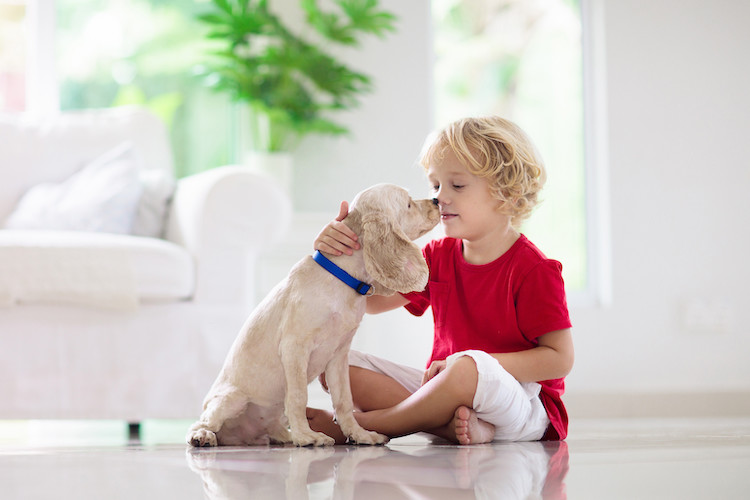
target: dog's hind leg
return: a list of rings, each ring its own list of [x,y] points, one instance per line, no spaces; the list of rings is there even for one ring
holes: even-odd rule
[[[283,444],[292,442],[292,440],[286,417],[282,415],[274,424],[269,425],[268,430],[268,434],[272,443],[279,444]]]
[[[194,447],[215,446],[219,444],[216,435],[227,420],[234,418],[244,410],[248,403],[247,397],[237,391],[233,391],[223,394],[214,396],[206,402],[203,412],[199,420],[192,425],[189,430],[187,436],[187,443]]]
[[[285,411],[289,423],[291,434],[291,441],[298,446],[319,446],[336,444],[334,439],[324,434],[312,430],[309,425],[306,414],[307,396],[307,386],[308,382],[307,371],[309,362],[307,354],[311,351],[301,346],[298,339],[291,336],[287,338],[283,338],[280,344],[281,359],[286,380]]]
[[[335,412],[337,421],[343,433],[354,443],[371,445],[388,443],[389,437],[375,432],[368,431],[362,428],[353,416],[353,405],[350,385],[348,360],[349,344],[338,349],[326,368],[325,375]]]

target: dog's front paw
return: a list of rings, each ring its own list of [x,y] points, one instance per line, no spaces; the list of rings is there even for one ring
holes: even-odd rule
[[[372,431],[368,431],[362,428],[352,430],[348,435],[349,441],[355,444],[370,445],[381,445],[385,444],[389,441],[390,437]]]
[[[322,433],[310,430],[302,432],[292,432],[291,439],[292,443],[298,446],[331,446],[335,444],[335,440],[332,438]]]
[[[210,447],[217,446],[217,439],[215,433],[205,428],[199,428],[197,429],[192,429],[188,432],[187,439],[188,444],[194,447]]]

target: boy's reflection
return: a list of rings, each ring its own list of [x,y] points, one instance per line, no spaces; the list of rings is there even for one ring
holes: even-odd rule
[[[444,498],[566,499],[564,480],[568,470],[569,455],[566,442],[525,442],[521,443],[499,443],[466,447],[446,446],[341,447],[329,448],[246,448],[188,449],[188,465],[202,478],[205,494],[212,500],[254,497],[291,498],[378,498]]]

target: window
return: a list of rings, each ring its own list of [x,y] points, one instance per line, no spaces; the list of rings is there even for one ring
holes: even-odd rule
[[[584,104],[594,99],[595,86],[582,90],[591,80],[581,61],[594,59],[596,43],[582,44],[582,8],[589,17],[595,0],[432,0],[436,57],[434,90],[436,127],[461,116],[494,113],[513,119],[533,137],[547,164],[548,180],[539,206],[522,230],[550,256],[563,262],[568,291],[601,294],[602,274],[606,245],[593,240],[604,232],[597,199],[603,197],[592,168],[584,169],[584,159],[597,159],[603,152],[592,150],[592,129],[603,135],[601,119],[587,107],[584,129]],[[0,0],[0,111],[75,109],[131,104],[146,105],[164,120],[170,131],[178,176],[183,176],[232,161],[236,147],[231,129],[237,118],[227,95],[210,92],[194,74],[206,53],[205,37],[195,35],[205,29],[194,17],[208,7],[207,0]]]
[[[166,123],[170,130],[177,173],[180,177],[229,162],[233,153],[229,126],[232,108],[227,97],[215,93],[204,87],[194,73],[206,52],[204,37],[195,35],[204,29],[194,17],[207,7],[207,3],[188,0],[57,0],[56,25],[56,56],[60,98],[60,108],[64,110],[134,104],[146,106]]]
[[[16,112],[25,110],[26,90],[26,2],[10,0],[0,0],[0,112]]]
[[[515,121],[530,135],[541,152],[547,168],[548,180],[541,197],[542,202],[522,229],[549,257],[562,261],[568,292],[585,292],[589,287],[589,245],[587,234],[586,174],[584,170],[584,121],[581,16],[579,0],[518,1],[508,0],[433,0],[436,62],[435,71],[435,114],[438,127],[463,116],[497,114]]]
[[[195,74],[207,52],[205,37],[195,35],[205,29],[196,19],[197,13],[208,8],[207,2],[190,0],[0,0],[0,110],[45,112],[135,104],[147,107],[164,121],[170,131],[177,173],[179,177],[231,162],[234,151],[233,137],[229,129],[235,112],[227,96],[217,94],[205,87]],[[26,103],[26,93],[35,97]]]

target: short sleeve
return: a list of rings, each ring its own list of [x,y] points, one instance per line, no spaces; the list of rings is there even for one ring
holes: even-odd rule
[[[547,333],[554,331],[570,328],[571,325],[562,275],[562,266],[560,262],[548,259],[542,261],[531,269],[522,282],[517,293],[516,302],[517,321],[522,334],[529,340],[534,340]]]
[[[401,295],[409,301],[409,303],[404,306],[409,312],[415,316],[422,316],[430,306],[430,286],[428,282],[425,290],[417,292],[412,292]],[[432,274],[431,260],[432,252],[432,246],[435,241],[431,241],[422,249],[422,253],[430,270],[430,277]]]
[[[406,294],[401,294],[410,302],[404,306],[409,312],[415,316],[422,316],[429,307],[430,306],[429,291],[429,283],[423,292],[413,292]]]

